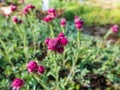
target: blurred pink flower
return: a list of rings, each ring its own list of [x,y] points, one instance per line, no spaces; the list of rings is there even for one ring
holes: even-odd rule
[[[59,53],[63,53],[64,52],[64,48],[61,44],[57,49],[58,54]]]
[[[76,28],[79,30],[82,28],[82,24],[75,24]]]
[[[48,44],[48,49],[53,51],[57,50],[57,49],[60,44],[60,39],[58,38],[54,38],[50,40]]]
[[[26,5],[23,9],[23,13],[26,15],[32,10],[36,7],[35,6],[31,4]]]
[[[113,33],[117,33],[119,28],[118,25],[113,25],[111,28]]]
[[[22,87],[24,83],[24,81],[23,80],[19,78],[15,78],[12,83],[11,86],[13,89],[14,90],[19,90],[21,86]]]
[[[26,7],[26,8],[31,9],[31,10],[35,8],[35,6],[31,4],[28,4]]]
[[[59,53],[63,53],[64,51],[64,45],[65,47],[68,43],[68,39],[65,37],[64,33],[60,32],[62,33],[59,33],[58,37],[56,37],[52,39],[46,38],[45,42],[48,48],[48,50],[54,51]]]
[[[39,65],[37,70],[38,70],[39,75],[40,74],[43,74],[45,71],[45,67],[41,65]]]
[[[55,17],[51,15],[47,15],[43,20],[48,23],[49,22],[51,22],[54,18]]]
[[[17,16],[13,16],[12,19],[12,21],[16,24],[21,24],[22,22],[22,20],[17,18]]]
[[[62,18],[60,24],[62,26],[66,26],[66,19],[64,18]]]
[[[80,19],[77,15],[74,20],[76,28],[79,30],[81,29],[84,23],[81,19],[80,21]]]
[[[45,41],[45,43],[47,46],[50,40],[50,38],[46,38]]]
[[[37,71],[38,66],[36,62],[34,61],[30,61],[27,65],[28,72],[31,72],[29,73]]]
[[[47,12],[49,14],[51,14],[56,13],[56,12],[54,8],[50,8]]]
[[[64,33],[62,32],[58,34],[58,37],[65,37]]]
[[[16,11],[17,9],[18,8],[14,5],[11,5],[10,7],[12,12]]]
[[[66,37],[62,37],[61,36],[60,41],[63,46],[66,46],[68,43],[68,39]]]

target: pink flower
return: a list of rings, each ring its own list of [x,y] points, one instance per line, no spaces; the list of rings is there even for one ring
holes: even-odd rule
[[[11,86],[13,89],[14,90],[19,90],[21,86],[22,87],[24,83],[24,81],[23,80],[19,78],[15,78],[12,83]]]
[[[118,25],[113,25],[111,28],[113,33],[117,33],[118,31],[118,27],[119,29]]]
[[[50,40],[50,38],[46,38],[45,41],[45,43],[47,46]]]
[[[80,21],[80,19],[77,15],[74,20],[76,28],[79,30],[81,29],[84,23],[81,19]]]
[[[45,71],[45,67],[41,65],[39,65],[38,68],[38,72],[39,74],[43,74]]]
[[[75,16],[74,19],[79,18],[78,16]]]
[[[60,41],[63,46],[65,46],[69,43],[68,42],[67,38],[63,37],[62,38],[61,36]]]
[[[28,72],[31,72],[29,73],[34,72],[37,70],[38,66],[36,62],[34,61],[30,61],[27,65]]]
[[[55,18],[57,16],[56,11],[54,8],[51,8],[47,11],[48,15],[51,15]]]
[[[47,12],[48,14],[52,14],[56,12],[54,8],[50,8]]]
[[[35,8],[35,6],[31,4],[29,4],[26,6],[28,9],[32,9],[31,10]]]
[[[48,23],[49,22],[53,20],[54,18],[55,17],[51,15],[47,15],[43,20]]]
[[[30,11],[31,10],[32,10],[36,7],[31,4],[29,4],[23,8],[23,12],[26,16]]]
[[[48,48],[48,50],[55,51],[53,52],[63,53],[64,51],[64,45],[65,47],[68,43],[68,39],[65,37],[64,33],[60,32],[62,33],[59,33],[58,37],[56,37],[52,39],[46,38],[45,42]]]
[[[65,37],[64,33],[62,32],[60,33],[59,33],[58,37]]]
[[[23,12],[26,16],[29,12],[28,7],[27,9],[26,6],[23,10]]]
[[[61,44],[58,49],[57,47],[57,52],[59,53],[63,53],[64,52],[64,48]]]
[[[16,24],[21,24],[22,22],[22,20],[17,18],[17,16],[13,16],[12,19],[12,21]]]
[[[14,5],[11,5],[10,7],[12,12],[16,11],[17,9],[18,8]]]
[[[62,18],[60,24],[61,26],[65,26],[66,24],[66,19],[64,18]]]
[[[12,20],[14,23],[18,23],[19,20],[18,20],[17,16],[13,16],[12,19]]]
[[[57,50],[57,48],[60,44],[60,39],[58,38],[54,38],[50,40],[48,44],[48,49],[53,51]]]
[[[78,30],[79,30],[83,27],[82,26],[81,24],[77,24],[75,25]]]

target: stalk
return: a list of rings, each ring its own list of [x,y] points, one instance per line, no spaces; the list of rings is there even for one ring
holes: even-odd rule
[[[51,33],[51,38],[54,38],[54,34],[52,25],[50,23],[49,25]]]
[[[78,30],[77,37],[78,49],[80,48],[80,40],[81,32],[79,31]]]
[[[27,48],[28,44],[27,46],[27,41],[25,33],[21,30],[20,29],[16,24],[16,28],[18,32],[20,37],[21,37],[21,39],[23,42],[24,48],[23,46],[24,50],[23,48],[24,54],[27,60],[25,61],[28,61],[28,52],[27,54],[28,50],[28,46]]]
[[[34,51],[33,50],[34,54],[35,56],[36,50],[36,39],[35,34],[36,36],[35,32],[35,29],[31,28],[33,27],[30,28],[33,29],[32,32],[33,41],[33,45]],[[35,21],[32,19],[30,19],[34,17],[32,10],[31,13],[30,13],[32,17],[30,17],[29,22],[30,22],[30,26],[33,26],[32,25],[32,21]]]

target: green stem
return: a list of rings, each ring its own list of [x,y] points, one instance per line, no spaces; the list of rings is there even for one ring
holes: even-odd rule
[[[38,79],[38,76],[34,74],[33,77],[34,75],[34,77],[37,81],[44,89],[42,90],[49,90],[45,85],[39,77]]]
[[[65,33],[65,28],[62,26],[61,25],[62,32]]]
[[[70,79],[71,78],[74,76],[75,66],[78,59],[79,51],[81,50],[78,50],[77,56],[75,53],[74,57],[75,55],[75,60],[73,60],[72,66],[69,74],[68,75],[67,79],[66,80],[66,84]]]
[[[27,41],[26,37],[25,32],[24,32],[16,25],[17,30],[20,36],[22,41],[23,41],[24,49],[23,48],[24,54],[27,60],[26,61],[27,63],[28,59],[28,46],[27,48],[28,44],[27,46]]]
[[[51,38],[54,38],[54,34],[52,25],[50,23],[49,25],[51,33]]]
[[[79,31],[78,30],[77,37],[78,49],[80,48],[80,38],[81,32]]]
[[[57,84],[56,90],[59,90],[59,73],[58,75],[59,71],[59,67],[56,60],[57,57],[56,57],[55,53],[53,53],[52,58],[53,62],[55,66],[54,65],[54,69],[57,69],[54,71],[56,71],[55,73],[56,75],[55,74],[56,78],[55,76],[56,82],[56,86]]]
[[[35,29],[34,29],[31,27],[32,31],[33,43],[34,52],[33,50],[35,56],[36,50],[36,35],[35,37],[36,33],[35,35]],[[30,18],[29,20],[30,24],[30,26],[32,26],[32,21],[34,21],[32,18],[34,18],[32,10],[29,16]],[[30,16],[31,16],[32,17],[30,17]]]
[[[4,50],[5,54],[6,61],[7,59],[8,61],[12,67],[14,71],[14,66],[10,59],[9,58],[8,51],[3,41],[0,39],[0,42]]]

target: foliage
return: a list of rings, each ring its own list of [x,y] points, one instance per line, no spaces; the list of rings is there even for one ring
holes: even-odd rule
[[[24,86],[20,89],[23,90],[79,90],[83,88],[81,87],[86,87],[89,89],[94,89],[91,84],[92,83],[91,78],[86,77],[92,74],[100,76],[105,77],[105,81],[109,81],[109,83],[113,83],[111,87],[108,88],[112,89],[116,84],[118,89],[120,85],[120,51],[120,46],[116,44],[115,45],[111,45],[108,43],[104,44],[104,40],[99,40],[96,38],[83,34],[82,31],[76,30],[75,26],[73,22],[67,21],[67,25],[64,28],[60,26],[60,20],[61,19],[57,18],[49,23],[46,23],[42,20],[37,19],[35,16],[35,11],[30,10],[32,11],[26,16],[18,16],[18,17],[22,19],[23,22],[20,24],[15,24],[12,20],[12,16],[9,16],[9,18],[0,16],[0,50],[0,62],[1,60],[0,67],[0,89],[3,90],[9,90],[11,87],[11,83],[15,77],[21,78],[25,81]],[[65,46],[64,51],[62,54],[56,53],[46,49],[48,49],[45,44],[45,39],[49,37],[52,38],[51,35],[51,31],[55,38],[61,32],[63,28],[65,32],[65,36],[68,38],[69,42],[67,46]],[[34,73],[29,73],[26,66],[29,61],[31,61],[32,59],[41,65],[45,66],[45,73],[39,75]],[[88,13],[89,12],[93,11],[90,9],[88,9]],[[101,89],[101,87],[96,87],[97,89]],[[16,15],[17,17],[17,12],[13,14]],[[103,89],[107,89],[108,87],[107,86]],[[83,19],[87,20],[87,17]],[[81,12],[84,13],[84,11]]]

